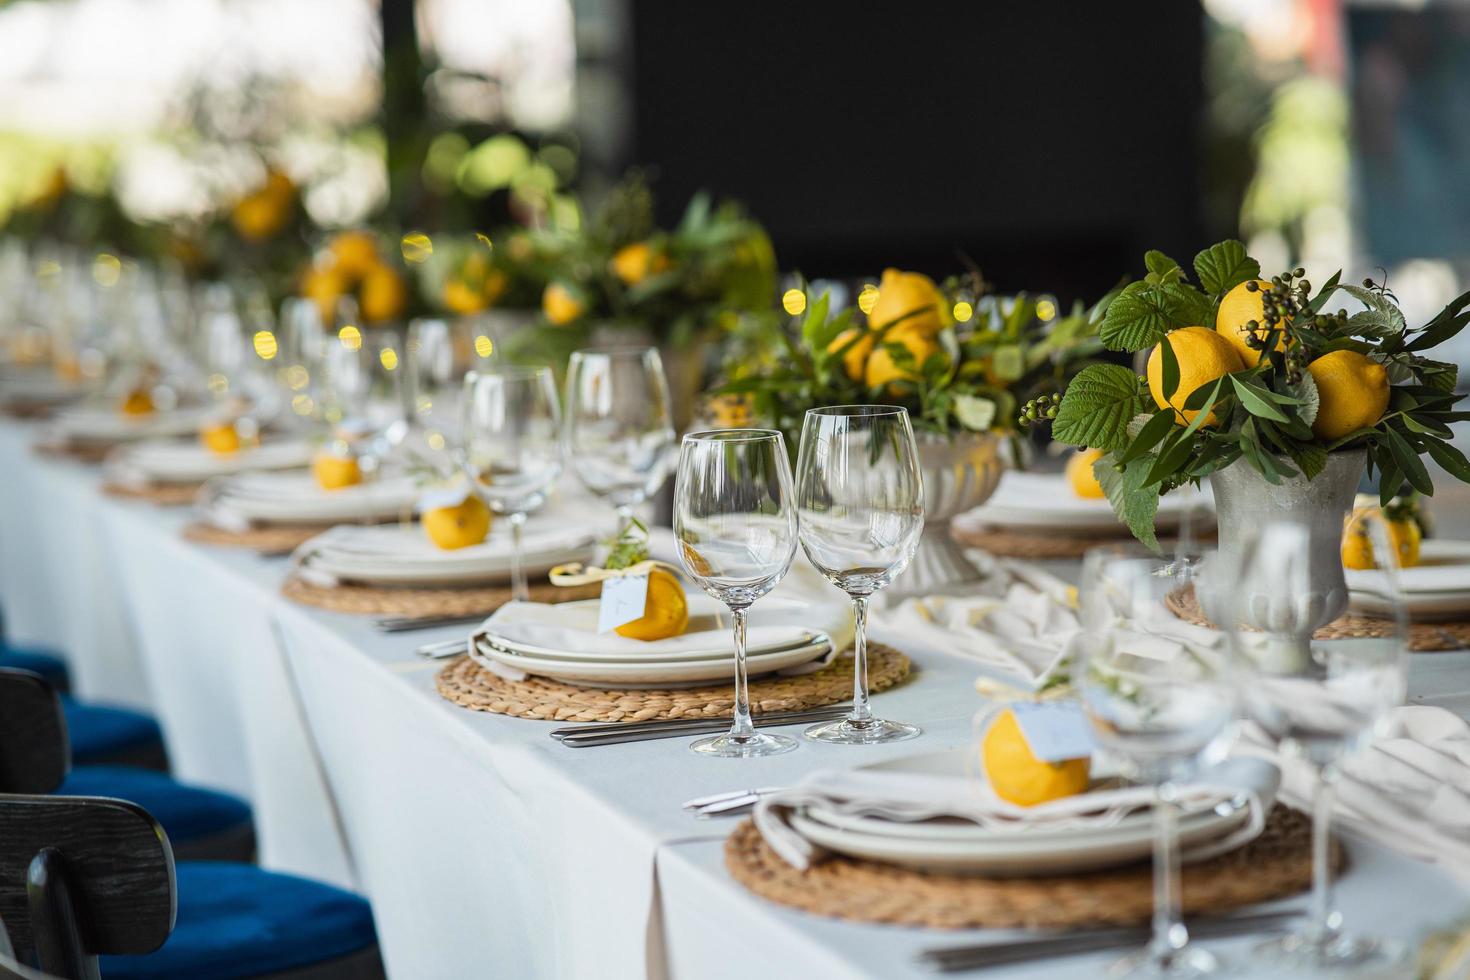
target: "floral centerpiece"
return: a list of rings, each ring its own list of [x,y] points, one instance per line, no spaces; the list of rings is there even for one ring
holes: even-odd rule
[[[400,319],[408,309],[412,299],[405,276],[380,245],[378,237],[370,231],[358,229],[339,232],[317,251],[305,268],[300,270],[298,283],[301,295],[315,302],[324,324],[330,328],[339,316],[341,302],[346,299],[355,304],[358,315],[365,325],[379,325]]]
[[[811,291],[785,296],[786,308],[800,312],[788,321],[772,317],[740,334],[734,345],[726,383],[715,391],[717,409],[728,417],[741,411],[754,421],[784,430],[789,447],[796,447],[805,411],[814,407],[848,404],[893,404],[907,408],[919,439],[925,478],[926,531],[919,553],[901,585],[904,591],[926,591],[976,575],[947,534],[952,516],[985,502],[1005,468],[1002,450],[1023,402],[1050,404],[1068,378],[1102,349],[1096,337],[1107,301],[1058,315],[1054,301],[1025,294],[1002,298],[986,296],[978,275],[937,285],[925,275],[888,269],[874,291],[865,289],[856,307],[834,308],[829,294]]]
[[[1339,272],[1315,290],[1300,268],[1266,279],[1240,242],[1226,240],[1199,253],[1193,261],[1194,283],[1180,265],[1156,250],[1145,255],[1146,276],[1125,286],[1108,308],[1099,336],[1105,345],[1119,352],[1148,352],[1145,376],[1115,364],[1089,364],[1069,384],[1054,412],[1053,435],[1060,441],[1105,452],[1093,468],[1116,512],[1140,540],[1157,548],[1153,524],[1160,494],[1210,476],[1219,514],[1222,554],[1240,548],[1246,528],[1275,517],[1294,517],[1313,529],[1314,577],[1323,596],[1318,625],[1339,615],[1347,602],[1339,548],[1343,523],[1364,470],[1377,475],[1380,499],[1386,504],[1406,485],[1425,495],[1434,493],[1425,455],[1458,479],[1470,481],[1470,463],[1452,444],[1451,423],[1470,419],[1470,413],[1455,410],[1458,367],[1425,354],[1470,323],[1470,292],[1464,293],[1422,327],[1410,328],[1392,293],[1382,282],[1342,283]],[[1343,293],[1361,310],[1330,309],[1330,301]]]

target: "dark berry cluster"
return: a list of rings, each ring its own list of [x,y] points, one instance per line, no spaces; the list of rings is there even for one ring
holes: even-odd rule
[[[1024,404],[1018,417],[1018,426],[1024,430],[1036,423],[1055,419],[1062,399],[1061,393],[1054,393],[1035,397]]]

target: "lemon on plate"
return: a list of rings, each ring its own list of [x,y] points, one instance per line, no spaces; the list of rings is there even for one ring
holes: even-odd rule
[[[487,505],[472,493],[457,505],[432,508],[422,513],[421,522],[430,540],[440,549],[453,550],[478,544],[485,540],[491,527],[491,513]]]
[[[236,426],[233,421],[203,426],[200,432],[201,443],[214,454],[222,456],[232,455],[241,449],[242,441]]]
[[[683,587],[677,577],[663,569],[656,568],[650,572],[643,616],[617,627],[615,631],[618,635],[637,640],[650,641],[681,635],[687,627],[689,619],[688,606]]]
[[[152,414],[156,407],[151,394],[146,388],[135,388],[127,393],[119,405],[119,410],[123,415],[134,416],[140,416]]]
[[[1013,710],[1005,709],[992,721],[982,741],[981,756],[984,770],[996,795],[1018,806],[1032,806],[1086,792],[1090,783],[1090,759],[1082,758],[1053,763],[1040,760],[1032,753]]]
[[[1345,568],[1360,570],[1378,568],[1373,546],[1371,514],[1381,513],[1385,522],[1388,540],[1393,550],[1398,568],[1408,568],[1419,564],[1422,539],[1422,531],[1410,508],[1397,507],[1390,503],[1389,508],[1381,509],[1375,506],[1358,506],[1345,518],[1341,554]]]
[[[358,462],[354,457],[339,455],[328,452],[317,453],[312,460],[312,472],[321,488],[329,491],[343,488],[361,483],[362,475]]]
[[[1068,460],[1065,472],[1066,477],[1073,491],[1078,497],[1086,499],[1105,498],[1105,493],[1095,473],[1094,463],[1105,454],[1099,449],[1083,449],[1074,452]]]

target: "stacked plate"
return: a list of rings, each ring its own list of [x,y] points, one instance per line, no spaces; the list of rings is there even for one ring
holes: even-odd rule
[[[1040,533],[1059,531],[1085,536],[1112,536],[1127,532],[1106,499],[1079,498],[1064,475],[1009,471],[1004,476],[992,497],[983,505],[957,517],[954,523],[960,530],[996,527],[1019,533]],[[1185,486],[1161,497],[1155,526],[1161,531],[1176,529],[1187,513],[1214,525],[1211,497],[1193,486]]]
[[[429,540],[421,526],[338,526],[302,544],[293,557],[304,577],[314,581],[350,582],[370,585],[420,587],[477,585],[508,581],[512,571],[510,529],[499,521],[483,543],[453,550],[440,549]],[[522,532],[523,559],[529,576],[540,576],[559,564],[590,561],[597,536],[595,529],[533,519]]]
[[[120,448],[107,461],[116,478],[139,483],[195,483],[217,477],[247,472],[284,470],[304,467],[310,463],[313,451],[312,443],[301,439],[284,439],[262,443],[259,447],[242,449],[230,454],[217,454],[198,442],[168,441],[147,441]]]
[[[1398,579],[1406,610],[1411,617],[1420,621],[1457,619],[1470,615],[1470,541],[1430,539],[1421,543],[1420,565],[1399,570]],[[1380,615],[1391,613],[1386,598],[1392,591],[1382,571],[1347,569],[1346,573],[1351,608],[1364,613]]]
[[[407,476],[386,476],[364,483],[333,490],[323,490],[310,472],[278,472],[274,473],[246,473],[220,478],[205,485],[202,506],[205,518],[225,528],[241,528],[256,524],[301,525],[394,520],[411,511],[420,492],[415,480]]]
[[[169,438],[195,435],[204,423],[218,416],[219,406],[207,405],[151,413],[144,415],[126,415],[113,408],[79,407],[58,412],[49,425],[51,433],[67,444],[101,446],[127,443],[150,438]]]
[[[1082,872],[1148,859],[1153,845],[1152,813],[1147,808],[1136,809],[1105,826],[1059,823],[1049,828],[1044,822],[997,830],[955,817],[904,822],[858,811],[839,812],[835,807],[808,805],[790,815],[791,827],[810,841],[829,850],[861,858],[927,870],[1000,876],[1028,876]],[[1239,793],[1221,793],[1185,809],[1178,818],[1181,847],[1203,852],[1231,835],[1240,835],[1234,846],[1247,842],[1242,833],[1252,818],[1251,798],[1258,800],[1262,815],[1270,808],[1279,784],[1279,770],[1261,759],[1233,759],[1205,775],[1211,785],[1238,787]],[[974,747],[894,759],[861,767],[865,770],[975,780]]]
[[[50,369],[21,369],[7,368],[0,370],[0,404],[41,408],[54,408],[84,396],[94,386],[82,381],[70,381],[59,377]]]
[[[502,607],[476,633],[471,656],[493,672],[543,676],[570,683],[603,687],[696,686],[733,680],[735,669],[733,644],[727,610],[708,596],[688,595],[690,621],[685,634],[664,640],[642,641],[597,631],[600,599],[560,604],[512,603]],[[753,609],[748,633],[748,668],[752,676],[811,666],[846,647],[851,637],[850,611],[845,603],[804,603],[771,596]]]

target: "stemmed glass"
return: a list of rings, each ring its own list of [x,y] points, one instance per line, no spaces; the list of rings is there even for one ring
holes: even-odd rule
[[[1357,513],[1348,532],[1368,535],[1375,568],[1349,572],[1352,603],[1374,617],[1372,635],[1314,635],[1314,630],[1343,611],[1339,593],[1322,573],[1322,563],[1340,561],[1335,535],[1328,549],[1316,554],[1309,529],[1298,522],[1276,522],[1264,525],[1241,548],[1238,565],[1217,570],[1229,587],[1211,591],[1233,598],[1224,612],[1208,609],[1213,618],[1226,615],[1240,684],[1242,715],[1277,743],[1283,756],[1303,762],[1313,772],[1313,887],[1309,923],[1302,929],[1258,948],[1257,953],[1276,973],[1389,969],[1406,955],[1401,943],[1343,932],[1341,915],[1334,905],[1330,843],[1331,812],[1342,759],[1368,742],[1406,694],[1407,615],[1398,580],[1395,551],[1380,513]]]
[[[1081,631],[1073,647],[1077,685],[1096,742],[1119,763],[1125,777],[1154,787],[1154,893],[1153,938],[1147,946],[1116,964],[1112,976],[1190,977],[1211,974],[1218,968],[1214,956],[1191,945],[1180,916],[1177,786],[1193,775],[1201,763],[1222,750],[1234,711],[1224,637],[1184,623],[1166,605],[1168,598],[1194,584],[1200,562],[1191,557],[1161,557],[1131,543],[1094,549],[1084,557],[1079,599]]]
[[[733,723],[730,732],[692,742],[694,752],[720,757],[754,757],[780,754],[797,748],[796,739],[756,731],[751,717],[747,681],[746,617],[748,608],[777,585],[788,571],[797,547],[797,515],[786,447],[781,433],[772,430],[736,429],[696,432],[683,436],[676,478],[673,526],[682,565],[702,590],[731,609],[736,666],[736,686]]]
[[[528,514],[540,506],[564,469],[559,445],[560,413],[555,383],[550,368],[523,368],[507,367],[484,372],[471,372],[464,381],[463,434],[464,464],[474,487],[494,512],[509,516],[512,532],[512,597],[518,601],[527,601],[530,595],[523,562],[522,530]]]
[[[406,425],[402,394],[401,345],[398,331],[385,328],[354,329],[340,331],[335,340],[326,343],[321,365],[323,402],[321,412],[340,448],[352,452],[366,474],[376,474],[380,460],[402,439]]]
[[[861,406],[822,407],[805,413],[797,463],[796,492],[801,544],[809,560],[827,579],[850,596],[854,611],[854,707],[847,718],[810,727],[804,734],[810,739],[843,744],[872,744],[912,738],[921,733],[919,727],[873,717],[869,703],[866,632],[867,605],[872,594],[890,584],[908,565],[915,553],[924,524],[924,489],[908,412],[899,406]]]
[[[657,492],[669,475],[676,455],[676,436],[671,417],[669,388],[658,351],[650,347],[578,350],[571,355],[566,386],[566,420],[563,444],[572,469],[589,491],[611,500],[617,511],[619,528],[625,525],[636,507]]]
[[[404,390],[408,415],[408,431],[403,445],[412,459],[433,469],[440,478],[448,478],[459,469],[463,418],[461,403],[465,390],[464,379],[472,371],[484,371],[493,367],[494,345],[467,319],[452,321],[435,318],[420,318],[410,322],[407,337],[407,358]]]

